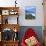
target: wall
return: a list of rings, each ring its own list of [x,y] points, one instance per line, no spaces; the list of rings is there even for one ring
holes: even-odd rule
[[[16,0],[0,0],[0,6],[3,7],[13,7],[15,3],[13,2]]]
[[[21,26],[43,26],[43,20],[44,22],[43,18],[44,16],[43,15],[43,11],[42,0],[23,0],[25,1],[21,0],[22,1],[17,1],[21,3],[19,5],[21,6],[20,11],[21,9],[20,14],[20,19],[19,17],[20,22],[19,20]],[[25,6],[36,6],[36,19],[34,20],[25,20],[25,13],[24,9],[25,11]]]
[[[40,0],[20,0],[22,1],[18,0],[17,1],[18,5],[16,5],[20,7],[19,14],[20,15],[19,18],[19,24],[22,26],[43,26],[44,22],[42,21],[44,21],[43,10],[42,2],[44,1]],[[35,6],[36,8],[36,19],[34,20],[26,20],[25,17],[25,7],[27,6]],[[14,0],[8,0],[10,1],[6,0],[0,0],[0,6],[5,7],[3,6],[8,7],[6,6],[10,7],[8,6],[14,6],[15,5],[14,1],[16,0],[12,1]]]

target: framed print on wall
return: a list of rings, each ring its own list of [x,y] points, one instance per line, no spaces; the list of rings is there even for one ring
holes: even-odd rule
[[[2,10],[2,15],[9,15],[9,10]]]
[[[28,6],[26,7],[25,8],[25,19],[35,19],[36,17],[36,7],[32,6]]]

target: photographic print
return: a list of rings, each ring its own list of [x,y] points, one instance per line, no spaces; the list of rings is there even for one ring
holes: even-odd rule
[[[35,19],[36,17],[36,7],[32,6],[33,7],[26,7],[25,10],[25,19]]]

